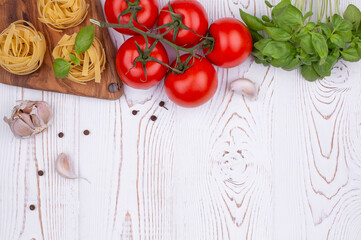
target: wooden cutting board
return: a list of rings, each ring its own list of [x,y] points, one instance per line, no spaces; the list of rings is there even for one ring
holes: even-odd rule
[[[104,21],[103,9],[100,0],[86,0],[90,6],[87,18],[80,26],[66,30],[60,33],[52,30],[38,20],[37,0],[0,0],[0,32],[7,28],[13,22],[17,20],[24,20],[29,21],[35,26],[37,30],[43,33],[47,42],[47,49],[43,65],[35,72],[26,76],[19,76],[9,73],[0,67],[0,83],[34,89],[50,91],[83,96],[106,99],[119,99],[123,93],[123,89],[122,84],[117,74],[115,64],[116,50],[111,40],[108,30],[96,27],[96,35],[102,43],[105,49],[107,61],[105,70],[102,74],[101,83],[97,84],[93,81],[84,85],[79,84],[66,79],[56,79],[52,69],[53,60],[51,55],[52,51],[60,39],[65,33],[69,35],[80,30],[80,28],[90,24],[89,19],[91,18]]]

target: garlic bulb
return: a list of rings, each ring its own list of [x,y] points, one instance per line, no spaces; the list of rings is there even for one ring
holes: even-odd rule
[[[8,123],[12,131],[15,136],[21,138],[25,138],[30,137],[39,133],[47,129],[50,122],[52,113],[50,107],[47,102],[24,101],[20,101],[20,104],[14,107],[11,118],[9,119],[4,116],[4,121]]]
[[[241,93],[243,95],[250,98],[252,100],[256,100],[257,98],[257,89],[255,83],[254,83],[248,79],[239,79],[232,82],[230,88],[235,92]]]

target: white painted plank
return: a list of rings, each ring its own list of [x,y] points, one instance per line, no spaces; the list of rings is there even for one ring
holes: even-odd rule
[[[361,111],[359,107],[361,100],[360,65],[340,62],[332,77],[315,83],[309,83],[302,79],[298,71],[290,72],[256,65],[250,58],[244,65],[230,70],[217,69],[220,81],[220,86],[213,100],[198,109],[181,109],[167,99],[161,86],[147,91],[137,91],[126,88],[125,96],[117,101],[107,101],[29,90],[0,85],[0,116],[9,115],[16,99],[38,99],[48,101],[54,109],[54,121],[47,132],[27,140],[14,139],[5,123],[0,125],[0,239],[261,239],[358,239],[361,233]],[[201,0],[212,20],[227,16],[239,18],[238,8],[260,16],[269,12],[262,1],[236,0]],[[259,99],[254,103],[229,91],[229,82],[240,77],[251,78],[259,87]],[[79,175],[91,181],[62,179],[54,170],[55,157],[62,152],[68,153]],[[352,2],[361,8],[360,1],[342,1],[342,10],[347,6],[346,2]],[[124,37],[116,34],[117,46],[124,42]],[[158,106],[159,101],[166,101],[167,110]],[[37,170],[44,170],[44,177],[37,176]],[[155,123],[149,119],[152,115],[159,117]],[[58,132],[64,132],[64,139],[57,138]],[[36,206],[35,212],[28,209],[31,203]],[[89,137],[83,134],[84,129],[90,131]],[[132,115],[133,110],[139,111],[136,116]],[[161,0],[161,7],[168,1]]]

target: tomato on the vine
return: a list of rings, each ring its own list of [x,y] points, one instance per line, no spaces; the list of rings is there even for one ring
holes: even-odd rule
[[[189,68],[183,73],[178,74],[173,72],[169,74],[166,78],[165,83],[165,90],[168,97],[175,103],[180,106],[189,108],[193,107],[197,107],[205,103],[211,99],[214,95],[218,87],[218,78],[217,73],[212,64],[206,59],[201,57],[200,59],[193,57],[188,64]],[[191,54],[185,54],[180,57],[181,62],[184,63]],[[176,61],[172,64],[172,68],[173,67],[177,66]]]
[[[118,51],[116,58],[116,65],[118,74],[121,80],[127,85],[133,88],[140,89],[148,89],[156,85],[163,79],[169,69],[156,61],[149,60],[145,64],[146,75],[143,66],[142,61],[137,61],[135,67],[133,67],[133,64],[136,59],[142,60],[146,60],[147,56],[142,57],[139,59],[140,55],[140,54],[137,48],[136,43],[139,45],[142,51],[145,51],[147,45],[144,36],[138,35],[129,39],[121,45]],[[168,55],[162,43],[158,42],[155,47],[148,56],[154,58],[168,65],[169,61]],[[154,44],[156,39],[148,38],[148,49]]]
[[[206,12],[203,6],[199,2],[192,0],[177,0],[169,2],[174,13],[181,15],[181,19],[183,24],[188,28],[195,32],[189,30],[180,28],[176,36],[174,43],[180,46],[191,47],[195,45],[200,42],[201,38],[207,33],[208,27],[208,17]],[[168,4],[164,6],[160,12],[157,25],[158,27],[172,22],[172,19],[169,8]],[[166,40],[173,42],[174,29],[164,36]],[[167,31],[170,27],[160,28],[159,30],[161,34]]]
[[[253,43],[251,35],[247,27],[243,23],[236,19],[230,18],[223,18],[215,21],[210,27],[209,32],[214,39],[214,48],[206,57],[210,62],[217,66],[225,68],[231,68],[239,65],[245,61],[250,55],[253,47]],[[208,52],[209,48],[204,49],[204,53]]]
[[[139,3],[138,6],[142,8],[141,10],[137,12],[137,19],[138,23],[133,19],[133,23],[136,28],[146,31],[152,28],[156,21],[158,16],[159,7],[158,0],[128,0],[134,4]],[[109,23],[118,24],[118,17],[123,11],[127,9],[128,5],[126,0],[106,0],[104,7],[106,18]],[[136,35],[134,31],[124,28],[116,28],[115,30],[123,34]],[[125,24],[129,22],[131,16],[130,12],[120,17],[120,23]]]

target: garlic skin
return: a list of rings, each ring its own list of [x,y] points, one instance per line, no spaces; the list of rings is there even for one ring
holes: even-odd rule
[[[74,172],[73,168],[70,163],[69,159],[67,155],[63,153],[61,153],[57,158],[55,164],[56,169],[59,174],[63,177],[69,179],[76,179],[78,178],[76,174]]]
[[[242,78],[243,79],[239,79],[232,82],[230,86],[230,89],[235,92],[240,93],[244,96],[245,96],[251,99],[252,100],[257,100],[257,94],[258,96],[257,88],[255,84],[255,83],[248,79]]]
[[[4,117],[4,121],[9,124],[11,130],[16,137],[21,138],[28,138],[35,135],[40,133],[46,129],[47,129],[51,119],[52,114],[51,109],[48,103],[39,101],[20,101],[20,104],[14,107],[11,118]]]

